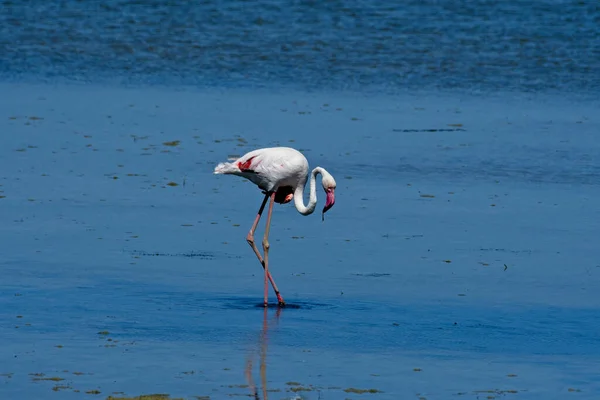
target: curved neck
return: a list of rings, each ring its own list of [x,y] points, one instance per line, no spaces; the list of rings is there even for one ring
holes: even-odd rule
[[[301,182],[296,188],[294,194],[294,203],[296,208],[300,214],[305,215],[309,215],[313,213],[316,207],[317,202],[316,187],[316,178],[317,174],[323,173],[323,169],[320,167],[315,167],[310,175],[309,189],[310,188],[308,205],[304,206],[304,189],[306,181]]]

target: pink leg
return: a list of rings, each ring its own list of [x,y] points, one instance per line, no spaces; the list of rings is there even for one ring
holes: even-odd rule
[[[285,302],[280,293],[275,282],[270,273],[265,267],[265,262],[254,242],[254,233],[256,229],[258,224],[267,201],[271,194],[267,193],[262,203],[257,215],[251,228],[246,238],[247,241],[251,247],[265,270],[265,274],[271,283],[278,300],[279,305],[284,306]]]
[[[267,307],[268,305],[268,284],[269,280],[268,277],[270,276],[268,268],[268,254],[270,246],[268,239],[273,208],[276,193],[274,191],[270,197],[269,209],[268,211],[266,224],[264,236],[263,240],[264,264],[263,264],[265,272],[264,289],[264,306]]]

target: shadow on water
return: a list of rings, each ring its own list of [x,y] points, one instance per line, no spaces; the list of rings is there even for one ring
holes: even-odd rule
[[[265,308],[263,303],[257,301],[253,298],[249,297],[219,297],[217,298],[212,298],[210,302],[214,302],[221,308],[227,310],[249,310],[259,308]],[[277,309],[279,313],[283,309],[309,310],[320,309],[332,309],[337,307],[332,304],[321,303],[305,301],[296,301],[291,303],[286,303],[285,306],[280,306],[276,303],[269,303],[267,309]]]

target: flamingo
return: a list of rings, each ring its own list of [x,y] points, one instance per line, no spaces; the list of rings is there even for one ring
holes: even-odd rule
[[[247,179],[257,185],[265,196],[246,239],[256,255],[264,270],[264,306],[268,307],[268,282],[270,282],[277,297],[279,307],[286,305],[269,270],[269,263],[268,258],[270,245],[268,240],[273,206],[275,202],[282,204],[288,203],[293,199],[297,211],[303,215],[309,215],[313,213],[317,205],[316,184],[316,174],[322,174],[322,185],[326,195],[326,203],[322,212],[322,217],[324,221],[324,214],[335,204],[335,194],[336,182],[332,175],[321,167],[314,168],[311,173],[309,201],[308,206],[304,204],[304,189],[307,179],[309,167],[308,161],[302,153],[292,148],[286,147],[261,148],[250,152],[232,162],[219,163],[214,170],[214,174],[228,174],[237,175]],[[264,236],[262,243],[263,247],[264,257],[260,253],[254,241],[254,234],[266,204],[270,200]]]

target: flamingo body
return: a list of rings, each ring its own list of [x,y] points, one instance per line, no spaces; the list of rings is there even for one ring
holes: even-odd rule
[[[309,167],[308,162],[302,153],[292,148],[286,147],[275,147],[259,149],[250,152],[230,163],[220,163],[215,169],[215,174],[231,174],[243,177],[251,181],[261,189],[268,192],[275,191],[281,187],[290,186],[294,191],[301,181],[305,183]]]

